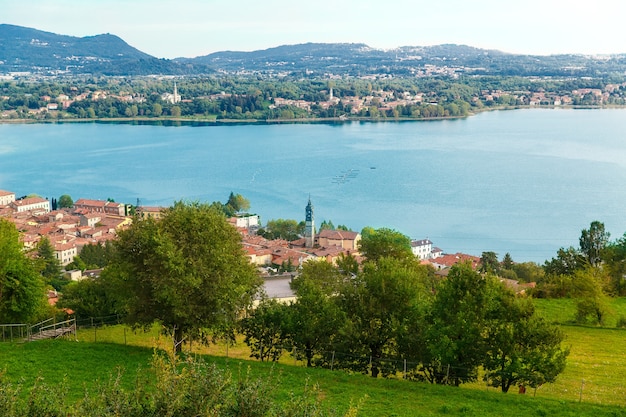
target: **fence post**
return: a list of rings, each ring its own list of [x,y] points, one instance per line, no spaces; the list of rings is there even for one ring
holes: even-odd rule
[[[124,345],[127,345],[126,330],[126,328],[125,325],[123,329],[124,333]]]
[[[585,381],[583,377],[581,384],[579,399],[579,402],[582,402],[583,389],[584,387]]]
[[[335,355],[335,351],[332,352],[331,365],[331,371],[333,370],[334,362]]]
[[[405,358],[404,361],[404,379],[407,379],[407,362]]]
[[[295,366],[297,366],[296,348],[294,345],[293,349],[294,365]]]

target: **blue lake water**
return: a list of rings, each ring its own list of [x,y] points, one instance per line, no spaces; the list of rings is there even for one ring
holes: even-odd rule
[[[74,198],[106,199],[135,204],[139,198],[143,205],[170,205],[174,200],[225,201],[231,191],[246,196],[263,221],[279,218],[304,219],[304,210],[310,194],[317,224],[327,220],[359,230],[365,226],[394,228],[413,238],[429,238],[447,253],[462,252],[478,255],[483,251],[510,252],[514,260],[544,262],[562,246],[577,246],[581,230],[594,220],[603,221],[614,238],[626,232],[626,109],[609,110],[525,110],[490,112],[459,120],[372,123],[252,125],[175,127],[98,123],[85,123],[0,125],[0,189],[14,191],[18,196],[33,193],[52,198],[68,193]]]

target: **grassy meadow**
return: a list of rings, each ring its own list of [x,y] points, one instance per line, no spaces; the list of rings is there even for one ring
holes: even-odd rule
[[[571,300],[537,300],[537,307],[540,313],[552,321],[563,324],[570,352],[566,369],[555,384],[548,384],[536,390],[528,389],[526,395],[519,395],[513,388],[509,394],[504,394],[479,382],[456,388],[399,380],[374,379],[364,375],[320,369],[308,369],[285,354],[279,363],[274,364],[248,360],[249,351],[241,341],[228,348],[221,343],[208,347],[192,344],[192,353],[206,355],[206,360],[230,369],[234,377],[247,372],[256,377],[267,378],[270,374],[277,387],[273,392],[277,399],[287,400],[291,393],[300,394],[306,386],[317,385],[325,406],[343,413],[353,404],[360,404],[358,416],[430,416],[453,415],[478,416],[578,416],[582,415],[613,416],[626,415],[626,355],[623,351],[626,338],[626,330],[610,328],[576,326],[571,323],[575,313],[575,303]],[[32,343],[0,343],[0,372],[7,381],[20,382],[26,387],[32,386],[38,377],[51,384],[66,383],[71,401],[79,399],[99,381],[103,381],[123,370],[122,384],[131,390],[141,373],[149,372],[151,358],[155,349],[170,349],[171,341],[159,333],[157,326],[147,333],[133,331],[121,325],[101,328],[80,330],[76,340],[43,341]],[[626,299],[612,301],[615,318],[626,312]],[[188,343],[184,350],[189,351]]]

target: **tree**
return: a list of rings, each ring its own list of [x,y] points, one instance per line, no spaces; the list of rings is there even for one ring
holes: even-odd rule
[[[606,268],[610,278],[610,287],[611,293],[620,296],[626,295],[626,233],[619,239],[607,246],[605,256]]]
[[[571,292],[573,296],[577,298],[576,303],[576,321],[579,323],[587,323],[603,325],[610,310],[606,295],[603,290],[610,286],[610,278],[607,272],[602,269],[593,267],[589,265],[584,269],[576,271],[571,284],[572,288]]]
[[[114,246],[112,242],[108,241],[103,244],[98,243],[85,245],[81,250],[80,258],[84,263],[85,269],[105,268],[114,255]]]
[[[289,219],[278,219],[274,220],[268,220],[264,229],[257,233],[268,239],[282,239],[290,241],[297,240],[304,231],[302,225],[295,220]]]
[[[429,327],[426,338],[428,356],[424,358],[423,371],[430,382],[457,386],[462,383],[476,381],[478,374],[478,368],[485,354],[485,342],[483,336],[486,313],[490,307],[490,276],[485,277],[473,270],[469,263],[456,264],[451,268],[446,279],[441,284],[437,290],[428,319]]]
[[[557,257],[545,262],[544,267],[545,273],[551,275],[573,275],[574,272],[585,267],[586,261],[579,251],[572,247],[566,248],[568,249],[560,248],[557,252]]]
[[[316,261],[311,260],[304,263],[301,274],[294,278],[291,285],[297,296],[296,301],[289,306],[286,330],[289,340],[295,349],[295,356],[299,359],[305,359],[308,367],[312,366],[314,356],[319,354],[322,358],[324,350],[329,348],[333,337],[344,322],[344,316],[334,299],[340,289],[344,277],[336,267],[324,260]]]
[[[209,335],[225,328],[231,329],[242,309],[249,307],[261,284],[255,269],[246,256],[241,246],[241,237],[237,231],[218,210],[206,204],[176,202],[173,207],[164,210],[162,220],[136,219],[130,228],[120,232],[115,244],[115,256],[104,272],[103,278],[111,280],[126,314],[126,321],[136,326],[149,327],[156,319],[173,335],[178,350],[184,337],[197,336],[206,341]]]
[[[491,251],[486,251],[488,252],[483,252],[480,261],[480,272],[485,273],[497,274],[499,270],[500,265],[496,253]]]
[[[581,236],[579,240],[580,246],[580,250],[589,264],[595,267],[601,264],[603,253],[609,241],[610,233],[605,231],[605,227],[604,224],[598,221],[592,221],[589,229],[583,229],[581,232]]]
[[[319,231],[326,230],[335,230],[335,226],[333,224],[331,220],[325,221],[327,220],[323,220],[319,227]]]
[[[46,305],[44,293],[44,284],[41,276],[34,261],[27,256],[22,250],[22,246],[19,239],[19,234],[14,224],[0,217],[0,266],[0,323],[17,323],[26,322],[32,318],[42,307]]]
[[[153,116],[158,117],[162,115],[163,109],[160,103],[154,103],[152,106],[152,114]]]
[[[178,106],[174,106],[170,109],[170,113],[172,117],[180,117],[181,115],[181,108]]]
[[[61,266],[59,261],[55,255],[54,248],[47,237],[42,237],[37,246],[37,259],[40,263],[41,273],[46,283],[51,284],[55,289],[60,290],[64,283],[60,280],[61,276]]]
[[[244,337],[244,341],[251,349],[251,356],[262,361],[268,360],[277,361],[283,353],[286,336],[285,325],[287,318],[287,306],[273,299],[264,299],[260,303],[249,316],[243,319],[240,324],[240,329]]]
[[[117,313],[115,301],[112,294],[106,286],[106,281],[99,279],[93,279],[88,278],[75,282],[71,282],[64,287],[62,296],[57,304],[57,307],[71,309],[79,316],[84,318],[91,317],[103,317],[113,315]]]
[[[501,268],[505,270],[512,270],[514,265],[514,263],[510,253],[507,252],[504,256],[501,263]]]
[[[231,216],[240,212],[244,212],[250,209],[250,204],[249,200],[244,197],[240,194],[235,195],[232,191],[226,204],[226,210],[231,213],[227,213],[227,216]]]
[[[74,204],[73,200],[70,195],[64,194],[59,197],[58,203],[58,207],[61,208],[72,208]]]
[[[413,257],[411,249],[411,242],[409,237],[395,230],[386,228],[375,229],[367,227],[362,230],[362,238],[359,244],[359,249],[361,253],[367,260],[376,261],[383,257],[391,257],[401,259],[409,259]]]
[[[415,316],[414,312],[429,294],[424,283],[428,278],[428,270],[414,259],[401,259],[389,257],[382,257],[376,262],[369,261],[364,266],[362,272],[352,279],[346,281],[338,301],[346,317],[345,325],[340,329],[341,338],[336,342],[337,350],[348,353],[348,357],[336,359],[338,366],[370,374],[374,377],[391,375],[398,370],[396,362],[383,362],[384,358],[398,355],[396,340],[399,333],[403,331],[409,320]]]
[[[502,392],[507,392],[512,385],[527,385],[534,388],[545,383],[553,382],[564,369],[569,351],[561,347],[565,336],[557,326],[549,324],[543,318],[536,316],[532,300],[525,298],[517,298],[513,292],[502,285],[495,285],[493,310],[488,312],[485,335],[486,351],[483,367],[485,373],[483,378],[489,385],[500,388]]]

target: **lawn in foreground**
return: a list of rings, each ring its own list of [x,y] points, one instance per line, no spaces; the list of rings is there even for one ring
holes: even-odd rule
[[[223,357],[207,356],[205,360],[230,369],[234,377],[250,372],[251,376],[277,378],[278,387],[275,391],[277,400],[287,400],[291,392],[299,394],[309,385],[318,384],[325,405],[343,413],[352,404],[361,404],[359,416],[434,416],[443,415],[494,416],[508,415],[513,416],[576,416],[583,415],[606,416],[620,415],[625,410],[620,407],[541,398],[530,395],[504,394],[491,390],[466,389],[433,385],[400,380],[375,379],[362,375],[322,369],[310,369],[282,364],[263,363]],[[0,367],[9,381],[17,382],[22,381],[25,387],[31,387],[37,377],[41,377],[48,383],[54,384],[65,380],[72,401],[83,396],[85,389],[91,389],[98,380],[102,381],[117,373],[117,369],[125,369],[123,385],[131,390],[139,372],[147,372],[154,349],[115,344],[79,342],[63,340],[34,342],[26,344],[6,343],[0,345]]]

